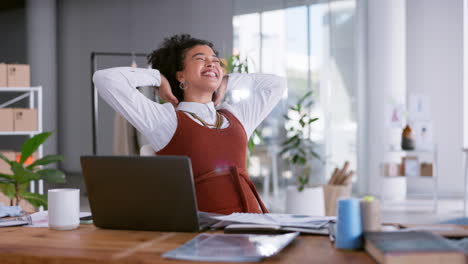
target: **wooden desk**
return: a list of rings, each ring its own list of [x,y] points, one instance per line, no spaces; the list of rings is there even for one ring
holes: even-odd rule
[[[79,229],[68,231],[56,231],[45,228],[20,227],[0,228],[0,263],[4,264],[23,263],[38,263],[42,264],[51,263],[65,263],[69,264],[80,263],[170,263],[174,264],[181,263],[187,264],[191,262],[165,259],[161,258],[161,254],[177,247],[194,237],[196,233],[155,232],[108,230],[97,228],[93,225],[81,225]],[[300,236],[289,246],[277,255],[262,262],[291,264],[292,263],[376,263],[364,251],[356,252],[336,250],[327,237],[323,236]]]

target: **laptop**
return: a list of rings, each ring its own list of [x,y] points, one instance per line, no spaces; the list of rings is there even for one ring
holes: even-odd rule
[[[201,231],[217,221],[205,217],[207,213],[198,212],[190,158],[182,156],[81,156],[81,164],[94,224],[101,228],[135,230],[191,232]]]

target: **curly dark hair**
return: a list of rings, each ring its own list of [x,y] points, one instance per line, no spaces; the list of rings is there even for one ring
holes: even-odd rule
[[[216,55],[219,53],[214,49],[214,46],[211,42],[195,38],[188,34],[181,34],[179,35],[175,35],[169,38],[164,39],[163,43],[147,57],[148,63],[152,68],[160,71],[167,79],[174,95],[180,102],[184,100],[184,91],[178,87],[180,83],[176,77],[176,72],[181,71],[185,68],[183,62],[186,52],[191,48],[198,45],[206,45],[213,49]]]

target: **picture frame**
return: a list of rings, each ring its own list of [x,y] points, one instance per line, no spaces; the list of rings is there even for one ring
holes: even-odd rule
[[[419,161],[417,157],[408,156],[402,158],[402,169],[403,175],[407,176],[408,177],[419,176],[420,174],[420,165]]]
[[[429,151],[433,150],[434,146],[433,137],[433,125],[432,121],[414,121],[413,124],[413,133],[415,141],[415,146],[417,150],[422,150]]]
[[[413,120],[430,120],[431,118],[431,110],[430,112],[431,105],[430,96],[426,95],[414,93],[409,95],[409,117]]]

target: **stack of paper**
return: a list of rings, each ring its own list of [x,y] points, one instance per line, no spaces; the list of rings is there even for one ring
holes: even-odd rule
[[[326,235],[329,233],[327,228],[329,223],[336,220],[336,217],[332,216],[320,217],[304,215],[284,214],[260,214],[238,213],[232,213],[234,214],[212,217],[220,221],[222,221],[212,227],[219,228],[224,227],[226,232],[230,232],[255,231],[261,232],[290,231],[313,234],[321,234]]]

